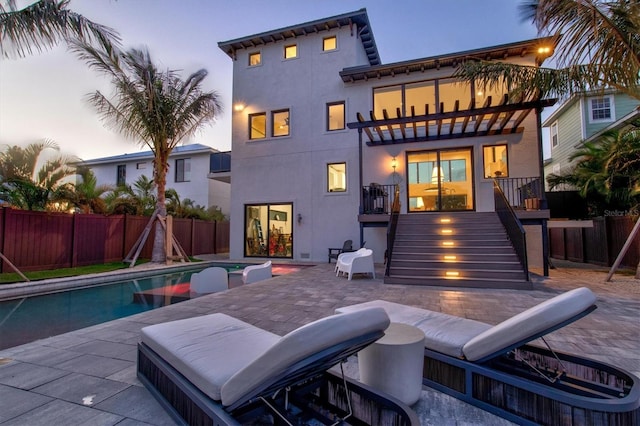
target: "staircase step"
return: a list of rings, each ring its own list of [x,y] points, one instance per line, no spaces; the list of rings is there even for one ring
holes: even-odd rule
[[[532,290],[532,282],[523,280],[515,280],[492,278],[488,279],[478,278],[466,278],[450,279],[439,277],[418,277],[396,276],[384,277],[384,284],[391,284],[412,285],[429,286],[455,287],[474,288],[484,288],[526,290]]]
[[[510,261],[496,261],[490,262],[478,260],[474,261],[462,261],[448,262],[440,259],[436,260],[411,260],[403,258],[393,262],[393,271],[402,268],[419,271],[425,269],[432,269],[447,270],[454,269],[468,271],[479,269],[485,269],[503,271],[517,271],[522,273],[522,267],[520,262],[516,260]]]
[[[477,278],[490,279],[494,278],[514,280],[525,280],[524,272],[520,269],[513,270],[499,269],[465,269],[458,267],[442,268],[434,267],[408,268],[392,266],[390,269],[390,276],[422,277],[447,278],[445,277],[460,278],[466,278],[470,279]],[[448,275],[455,273],[458,275]]]

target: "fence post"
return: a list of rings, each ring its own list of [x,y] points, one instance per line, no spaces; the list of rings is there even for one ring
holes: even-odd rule
[[[196,231],[195,229],[196,225],[195,218],[191,218],[191,243],[190,252],[192,256],[195,255],[195,241]]]
[[[72,215],[72,220],[71,245],[71,260],[70,258],[71,267],[73,268],[77,266],[77,235],[78,233],[77,228],[76,211]]]
[[[213,232],[213,252],[214,254],[218,254],[217,233],[218,225],[218,221],[216,220],[214,221]]]

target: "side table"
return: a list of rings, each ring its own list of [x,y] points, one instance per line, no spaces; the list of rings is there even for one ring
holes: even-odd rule
[[[424,333],[418,328],[407,324],[397,323],[392,323],[385,331],[385,335],[380,339],[358,353],[358,363],[361,382],[387,393],[408,405],[412,405],[417,402],[420,397],[422,388],[422,377],[424,358]]]

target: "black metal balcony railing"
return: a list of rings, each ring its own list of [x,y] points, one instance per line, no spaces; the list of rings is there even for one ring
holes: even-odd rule
[[[371,183],[371,184],[362,188],[360,214],[390,214],[396,192],[397,185],[382,185]]]
[[[494,195],[495,209],[505,229],[519,259],[528,282],[530,279],[528,269],[528,262],[526,246],[526,233],[520,221],[517,217],[506,195],[499,185],[496,178],[494,181]]]
[[[515,208],[526,208],[529,202],[525,200],[544,200],[545,198],[541,177],[523,177],[521,178],[495,178],[496,181],[509,204]]]

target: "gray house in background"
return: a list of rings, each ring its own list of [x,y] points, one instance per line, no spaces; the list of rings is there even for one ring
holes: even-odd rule
[[[596,140],[601,134],[608,130],[622,128],[633,120],[640,118],[640,101],[612,89],[603,91],[594,91],[573,95],[563,103],[543,122],[543,126],[549,129],[550,135],[551,157],[545,161],[544,170],[545,177],[551,174],[560,174],[569,170],[577,160],[570,161],[570,157],[585,142]],[[555,188],[559,190],[564,188]]]

